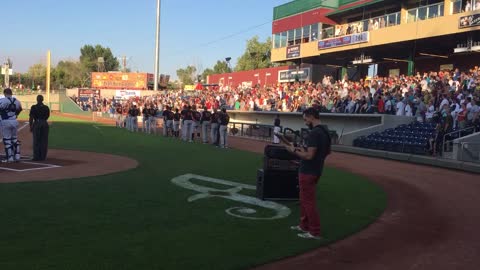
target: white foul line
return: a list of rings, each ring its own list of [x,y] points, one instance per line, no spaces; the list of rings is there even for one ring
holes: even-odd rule
[[[47,169],[58,168],[62,167],[62,166],[50,164],[39,163],[33,162],[23,161],[20,163],[35,165],[40,165],[45,167],[34,168],[24,169],[15,169],[3,167],[0,167],[0,170],[12,171],[17,172],[23,172],[39,170],[43,170]]]
[[[36,165],[40,165],[45,167],[56,168],[61,167],[63,166],[50,164],[40,163],[26,161],[22,161],[21,163],[28,164]]]
[[[29,126],[29,124],[27,121],[23,126],[18,129],[17,132],[19,132],[24,129],[28,124]]]
[[[41,167],[37,168],[23,169],[14,169],[2,167],[0,167],[0,170],[12,171],[17,172],[25,172],[29,171],[42,170],[56,168],[54,167]]]

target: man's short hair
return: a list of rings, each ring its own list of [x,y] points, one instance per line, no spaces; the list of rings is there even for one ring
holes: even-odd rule
[[[11,89],[9,88],[5,88],[4,91],[4,95],[12,95],[13,94]]]
[[[44,100],[44,99],[43,95],[38,95],[37,98],[37,102],[43,102]]]
[[[303,113],[303,115],[308,116],[312,116],[316,119],[319,119],[320,117],[319,111],[315,108],[313,107],[309,107],[311,108],[307,108]]]

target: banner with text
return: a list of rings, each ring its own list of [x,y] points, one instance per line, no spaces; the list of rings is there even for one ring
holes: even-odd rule
[[[302,68],[298,70],[294,69],[284,70],[282,70],[278,72],[278,82],[283,83],[296,81],[296,80],[304,82],[305,81],[311,81],[311,69],[309,68]]]
[[[477,26],[480,26],[480,13],[476,14],[474,14],[460,17],[459,24],[459,28],[465,28]]]
[[[96,99],[100,99],[101,97],[100,90],[92,89],[78,89],[78,97],[80,101],[87,101],[94,98]]]
[[[319,50],[331,48],[344,46],[356,44],[360,43],[364,43],[369,41],[369,32],[361,32],[363,33],[349,35],[341,37],[332,38],[321,40],[318,43],[318,48]]]
[[[287,47],[286,52],[286,57],[287,59],[296,58],[300,57],[301,53],[300,55],[301,46],[299,45],[293,45],[295,46],[291,46]]]
[[[154,83],[153,74],[141,73],[132,73],[110,72],[91,72],[91,84],[92,88],[101,89],[120,89],[143,90],[148,90],[148,85]]]
[[[123,100],[132,98],[137,97],[141,97],[141,91],[137,90],[116,90],[115,99],[120,100],[118,99],[123,99]]]

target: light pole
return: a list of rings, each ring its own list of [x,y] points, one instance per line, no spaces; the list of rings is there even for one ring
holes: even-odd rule
[[[50,49],[47,53],[47,60],[46,77],[46,101],[48,105],[50,102],[50,87],[51,63],[51,54]]]
[[[156,20],[155,49],[155,55],[154,76],[154,91],[158,91],[158,83],[159,65],[159,61],[160,47],[159,43],[160,39],[160,20],[161,4],[161,0],[157,0],[156,16]]]
[[[225,60],[227,64],[228,70],[227,69],[228,73],[230,73],[232,72],[230,65],[230,62],[232,58],[230,57],[226,57]]]

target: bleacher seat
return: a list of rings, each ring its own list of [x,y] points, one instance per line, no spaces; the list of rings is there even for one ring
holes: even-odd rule
[[[424,155],[428,153],[429,141],[435,134],[435,123],[424,123],[414,122],[410,124],[404,124],[394,128],[389,128],[382,132],[376,132],[366,136],[359,137],[354,140],[353,145],[357,147],[397,152],[421,155]],[[457,137],[462,137],[473,133],[467,131],[457,135]]]

